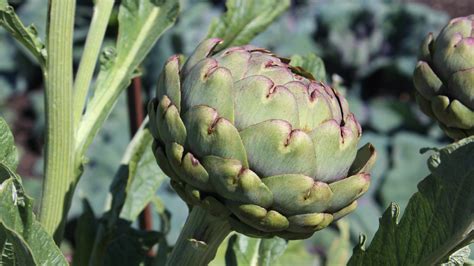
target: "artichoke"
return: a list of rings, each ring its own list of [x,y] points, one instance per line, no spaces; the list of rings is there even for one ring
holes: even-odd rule
[[[420,59],[414,72],[414,84],[416,88],[416,98],[423,112],[438,121],[440,126],[448,136],[454,139],[459,139],[474,135],[474,15],[466,17],[454,18],[441,31],[436,39],[430,33],[422,44],[420,51]]]
[[[356,200],[367,191],[370,181],[369,171],[375,159],[375,150],[369,143],[357,150],[361,129],[353,114],[349,112],[346,100],[336,90],[316,80],[301,68],[289,66],[289,60],[277,57],[267,50],[250,46],[232,47],[217,53],[213,52],[221,41],[217,39],[210,39],[201,43],[182,66],[179,56],[173,56],[167,62],[159,80],[156,98],[149,103],[150,130],[154,138],[153,150],[159,166],[171,179],[171,185],[187,204],[201,206],[214,216],[229,220],[232,229],[250,236],[267,237],[276,235],[288,239],[299,239],[308,237],[356,208]]]

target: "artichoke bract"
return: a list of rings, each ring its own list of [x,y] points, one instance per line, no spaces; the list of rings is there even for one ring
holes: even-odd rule
[[[188,204],[202,206],[213,215],[228,220],[234,230],[251,236],[268,237],[276,235],[288,239],[305,238],[355,209],[357,199],[368,189],[370,181],[369,171],[375,159],[375,149],[369,144],[357,149],[362,131],[343,96],[330,87],[313,79],[311,75],[300,68],[290,66],[288,60],[276,56],[267,50],[250,46],[232,47],[217,53],[213,52],[221,41],[217,39],[210,39],[201,43],[183,65],[179,56],[173,56],[167,62],[159,80],[156,98],[149,103],[150,128],[155,140],[153,146],[155,156],[160,167],[171,179],[172,186]]]
[[[416,98],[423,112],[438,121],[440,126],[448,136],[455,140],[474,135],[474,15],[453,19],[444,27],[436,38],[430,33],[422,44],[420,51],[420,59],[414,72],[414,84],[416,88]]]

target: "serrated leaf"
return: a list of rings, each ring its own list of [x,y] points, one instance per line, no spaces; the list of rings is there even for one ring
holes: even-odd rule
[[[291,58],[290,65],[301,68],[303,70],[304,70],[312,75],[312,77],[316,80],[325,82],[327,79],[325,67],[323,60],[319,57],[317,56],[313,53],[310,53],[305,56],[297,55],[293,55]]]
[[[39,64],[43,67],[45,66],[46,58],[46,51],[45,46],[40,39],[37,32],[36,28],[32,25],[26,27],[21,21],[14,11],[13,7],[9,6],[5,0],[0,3],[0,25],[6,29],[12,36],[29,50],[35,57],[37,59]]]
[[[249,43],[256,35],[263,31],[279,16],[290,6],[290,0],[261,0],[257,1],[247,0],[229,0],[226,2],[227,12],[220,18],[214,20],[211,24],[208,33],[207,38],[221,38],[224,42],[217,49],[223,49],[227,47],[241,45]]]
[[[400,221],[398,222],[400,211],[397,205],[393,204],[387,209],[380,220],[380,227],[370,245],[366,250],[364,247],[364,239],[362,238],[358,246],[354,248],[354,252],[348,265],[431,265],[442,262],[458,249],[470,243],[474,238],[474,195],[472,191],[474,184],[474,136],[449,145],[435,152],[428,161],[431,174],[418,184],[418,192],[412,196]]]
[[[134,221],[145,207],[154,199],[156,192],[161,185],[167,178],[165,174],[160,169],[157,164],[151,148],[152,144],[152,135],[146,130],[143,142],[144,142],[143,146],[147,147],[139,159],[140,160],[132,165],[136,168],[131,170],[132,164],[131,162],[129,171],[135,175],[129,176],[129,180],[126,187],[127,194],[124,205],[120,214],[120,218],[131,221]]]
[[[16,148],[14,144],[14,139],[12,133],[9,128],[5,120],[0,116],[0,163],[4,164],[7,167],[11,169],[16,169],[18,162],[18,153]],[[0,182],[2,181],[0,178]]]
[[[237,233],[229,238],[227,250],[225,256],[225,261],[227,266],[237,265],[264,266],[272,265],[285,250],[287,246],[287,241],[281,238],[275,237],[267,239],[261,239],[248,237]]]
[[[13,172],[7,167],[0,162],[0,180],[5,180],[0,185],[0,222],[7,231],[7,235],[21,241],[21,245],[16,242],[12,242],[12,238],[0,239],[3,247],[5,242],[11,243],[14,253],[24,254],[26,246],[37,265],[68,265],[66,260],[59,249],[54,242],[53,238],[46,232],[42,226],[36,219],[32,209],[33,203],[31,198],[25,194],[21,184],[20,177]]]

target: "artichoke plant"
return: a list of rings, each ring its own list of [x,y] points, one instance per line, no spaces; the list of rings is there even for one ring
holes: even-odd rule
[[[426,38],[420,49],[420,59],[414,72],[414,84],[416,88],[416,98],[423,112],[438,121],[440,126],[448,136],[454,139],[459,139],[474,135],[474,15],[452,19],[443,29],[436,39],[430,33]]]
[[[270,51],[252,46],[233,47],[214,53],[221,40],[211,38],[201,43],[183,65],[179,56],[173,56],[167,62],[158,82],[157,97],[149,103],[150,130],[155,139],[153,147],[158,164],[171,179],[172,186],[190,206],[199,206],[214,216],[228,221],[232,229],[251,236],[263,237],[278,236],[288,239],[306,238],[355,209],[357,205],[356,200],[369,188],[371,167],[375,159],[375,150],[369,143],[357,150],[361,128],[343,96],[329,86],[317,81],[302,68],[289,66],[289,60],[275,56]]]

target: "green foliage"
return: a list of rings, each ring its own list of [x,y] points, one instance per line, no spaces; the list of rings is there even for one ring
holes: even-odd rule
[[[408,186],[405,184],[418,183],[425,176],[429,173],[425,163],[430,154],[420,155],[419,150],[425,147],[434,147],[438,145],[437,142],[430,140],[425,137],[411,133],[406,132],[402,132],[393,137],[392,141],[393,145],[391,157],[392,159],[392,167],[386,173],[386,178],[381,186],[380,195],[382,202],[382,206],[387,206],[396,199],[397,204],[402,207],[403,210],[412,194],[416,192],[416,186]],[[407,167],[407,165],[411,165],[411,167]]]
[[[320,262],[319,258],[317,254],[311,253],[308,247],[304,241],[290,241],[287,246],[285,251],[277,260],[274,265],[279,265],[283,266],[288,265],[292,265],[296,263],[302,265],[314,265]]]
[[[234,234],[229,238],[227,250],[225,256],[225,263],[227,266],[248,265],[260,265],[265,266],[274,265],[275,261],[282,255],[285,250],[287,245],[287,241],[281,238],[276,237],[267,239],[250,238],[240,234]]]
[[[319,6],[318,27],[315,33],[315,39],[324,60],[331,62],[330,66],[331,70],[343,75],[350,79],[362,79],[381,71],[388,72],[394,74],[399,73],[405,76],[410,76],[416,62],[414,55],[418,52],[418,48],[425,32],[439,30],[446,21],[448,17],[430,10],[426,7],[416,4],[407,4],[401,5],[395,1],[372,1],[354,1],[348,2],[332,1]]]
[[[103,123],[110,113],[113,106],[120,94],[130,82],[131,78],[137,75],[136,69],[141,62],[164,31],[168,29],[174,22],[177,16],[179,5],[177,0],[158,1],[144,0],[136,1],[132,0],[121,1],[118,18],[119,24],[119,30],[117,44],[113,52],[113,56],[102,62],[102,67],[97,79],[95,89],[88,105],[83,120],[88,122],[81,123],[78,133],[79,139],[77,144],[80,153],[84,153],[96,135]]]
[[[136,154],[141,158],[137,159],[131,160],[129,164],[129,177],[127,182],[126,193],[126,198],[119,217],[132,222],[136,220],[141,211],[153,200],[160,200],[155,198],[155,194],[158,189],[167,178],[157,165],[153,152],[150,148],[152,145],[152,136],[146,130],[140,145],[143,149],[145,149]]]
[[[83,201],[83,213],[79,216],[75,233],[75,236],[77,240],[76,245],[74,252],[73,263],[74,266],[84,266],[89,265],[89,259],[92,254],[93,244],[95,240],[99,223],[98,219],[96,219],[93,211],[88,201],[85,198]]]
[[[69,218],[79,215],[73,265],[89,265],[89,256],[101,257],[104,264],[144,263],[146,250],[158,242],[158,252],[154,260],[155,265],[163,265],[187,214],[187,208],[163,181],[163,175],[152,161],[150,149],[140,150],[140,159],[133,159],[132,168],[122,168],[117,174],[110,194],[114,194],[113,206],[102,216],[108,186],[128,140],[125,101],[117,100],[133,76],[142,70],[146,92],[153,90],[165,59],[175,53],[189,54],[199,41],[207,36],[204,30],[214,17],[209,36],[224,38],[224,46],[252,43],[291,58],[293,66],[301,66],[318,79],[326,76],[322,62],[314,53],[325,61],[328,73],[326,81],[331,82],[330,74],[341,74],[341,91],[346,93],[352,110],[363,126],[364,132],[362,143],[369,141],[375,145],[378,155],[369,192],[359,201],[358,209],[338,224],[338,228],[328,228],[315,234],[309,241],[289,241],[283,254],[268,255],[272,247],[262,249],[262,242],[278,244],[269,240],[256,240],[239,235],[228,249],[228,256],[241,264],[249,258],[263,257],[258,262],[272,261],[272,265],[299,265],[344,264],[360,233],[367,234],[366,245],[370,242],[378,226],[378,218],[390,202],[397,202],[403,211],[419,180],[430,172],[423,163],[430,154],[418,155],[421,147],[441,147],[446,141],[439,130],[413,106],[413,102],[403,92],[412,90],[411,77],[420,40],[430,31],[437,32],[448,16],[420,5],[391,0],[349,1],[294,1],[290,12],[283,13],[290,1],[227,1],[227,13],[218,18],[222,7],[207,1],[180,1],[183,7],[176,25],[163,35],[164,30],[170,27],[176,17],[177,1],[127,0],[121,2],[119,21],[119,40],[116,46],[105,49],[100,74],[91,93],[85,121],[94,123],[83,125],[79,139],[86,150],[97,132],[102,128],[90,148],[84,174],[79,184]],[[44,37],[47,11],[46,0],[28,0],[12,2],[18,15],[2,0],[0,4],[0,22],[9,32],[0,31],[0,112],[9,123],[15,121],[15,130],[26,123],[17,110],[35,117],[34,131],[27,143],[40,143],[44,126],[41,91],[41,71],[32,58],[44,62],[46,53],[39,36]],[[38,261],[38,248],[31,248],[26,236],[0,222],[0,238],[1,264],[31,265]],[[89,26],[92,4],[79,1],[76,11],[74,55],[77,60],[82,53],[82,45]],[[133,228],[137,215],[148,202],[152,204],[160,233],[146,233]],[[18,161],[11,134],[0,136],[0,163],[14,170]],[[397,226],[393,216],[385,214],[381,230],[391,237],[405,235],[408,218],[403,218]],[[23,180],[24,186],[14,181],[20,178],[13,172],[15,179],[9,173],[1,185],[7,200],[14,190],[21,196],[30,186],[30,179]],[[352,261],[376,264],[368,256],[381,250],[381,242],[391,243],[379,234],[365,252],[358,249]],[[446,253],[438,262],[454,264],[468,263],[469,249],[461,247],[463,243],[452,247],[449,252],[458,251],[450,256]],[[42,241],[45,253],[64,259],[50,238]],[[25,110],[12,108],[11,101],[19,96],[32,106]],[[405,215],[425,214],[428,208],[419,205],[407,207]],[[116,25],[110,22],[106,46],[115,43]],[[224,265],[226,247],[221,247],[221,255],[214,261],[215,265]],[[433,191],[439,194],[454,185],[450,184],[440,188],[432,186]],[[17,207],[18,212],[32,215],[31,208]],[[464,213],[468,216],[471,204],[465,201]],[[4,132],[6,124],[0,119],[0,132]],[[40,178],[34,178],[32,183],[39,188]],[[429,190],[423,190],[426,194],[416,194],[415,198],[428,195]],[[453,219],[453,212],[445,212],[448,219]],[[388,233],[385,228],[394,228],[393,236]],[[145,64],[140,63],[151,48]],[[433,185],[425,179],[423,188]],[[7,37],[11,32],[18,42]],[[115,110],[103,123],[115,104]],[[21,155],[26,147],[18,146]],[[415,225],[425,221],[412,220]],[[32,174],[42,176],[40,170]],[[436,207],[438,216],[442,208]],[[397,96],[388,99],[387,94]],[[388,256],[381,262],[388,262]]]
[[[35,264],[48,265],[67,265],[66,260],[59,249],[54,242],[51,236],[47,233],[36,219],[32,209],[33,201],[24,191],[20,177],[14,171],[17,164],[17,156],[15,147],[13,147],[13,138],[9,129],[2,118],[0,118],[0,216],[0,265],[31,265]]]
[[[25,46],[36,58],[42,67],[46,66],[45,65],[46,59],[46,50],[44,45],[40,39],[39,40],[37,29],[33,25],[25,27],[19,18],[14,12],[13,7],[9,6],[6,0],[2,0],[0,3],[0,25],[6,29],[14,38]]]
[[[402,218],[398,222],[400,211],[396,204],[392,204],[385,212],[380,221],[380,227],[371,244],[368,248],[364,248],[365,237],[361,238],[359,245],[354,250],[354,254],[348,264],[353,265],[378,265],[386,263],[396,265],[430,265],[447,260],[450,254],[471,242],[474,238],[474,233],[472,229],[474,218],[474,196],[471,190],[474,185],[474,167],[471,163],[474,159],[474,137],[470,137],[435,151],[428,161],[431,174],[418,184],[419,191],[412,196]]]
[[[340,220],[342,221],[338,221],[337,225],[340,233],[336,239],[332,242],[328,250],[328,256],[326,261],[326,265],[346,265],[348,260],[350,256],[349,248],[351,247],[349,229],[349,225],[347,222]]]
[[[14,144],[13,136],[5,120],[0,116],[0,163],[7,167],[11,169],[16,169],[18,162],[18,155],[17,150]]]
[[[437,32],[448,21],[448,16],[442,12],[414,3],[404,3],[394,0],[357,0],[353,1],[325,1],[319,2],[307,1],[295,6],[265,32],[255,39],[256,43],[271,50],[280,55],[291,56],[296,50],[298,54],[315,53],[323,59],[329,74],[338,74],[348,83],[344,84],[351,89],[357,87],[363,90],[364,95],[398,95],[402,92],[407,92],[413,89],[411,75],[417,61],[418,47],[428,31]]]
[[[312,78],[316,79],[316,80],[325,82],[327,79],[324,63],[321,58],[312,53],[310,53],[305,56],[297,55],[297,54],[292,56],[290,60],[290,64],[293,66],[298,67],[307,71],[312,75]]]
[[[215,37],[223,39],[223,44],[219,46],[219,50],[232,46],[237,46],[246,44],[254,38],[259,33],[266,29],[270,23],[271,23],[289,7],[290,1],[288,0],[266,0],[256,1],[234,0],[229,0],[226,2],[227,12],[219,19],[214,20],[210,26],[207,38]]]
[[[151,164],[150,155],[151,151],[150,147],[152,138],[149,132],[145,127],[146,122],[135,136],[129,145],[120,165],[110,189],[112,197],[112,201],[110,209],[104,214],[103,221],[97,228],[92,230],[97,230],[96,239],[88,238],[90,242],[84,245],[94,246],[91,253],[91,258],[90,262],[95,263],[109,265],[135,265],[144,260],[146,252],[155,244],[163,238],[163,235],[156,232],[146,232],[132,228],[132,224],[138,215],[146,205],[153,201],[157,201],[154,195],[156,191],[152,189],[142,190],[130,190],[136,186],[141,187],[145,182],[153,188],[159,186],[163,180],[163,175],[155,163]],[[85,226],[94,228],[95,221],[90,211]],[[166,215],[162,215],[162,223],[165,223]],[[87,234],[83,237],[87,238]]]
[[[129,129],[129,122],[125,119],[128,115],[126,103],[126,99],[123,94],[118,100],[115,107],[98,134],[87,153],[88,162],[84,166],[84,171],[78,183],[69,216],[74,217],[80,215],[82,211],[83,199],[88,199],[92,208],[97,215],[101,215],[104,210],[111,180],[116,172],[122,158],[124,152],[130,140]]]

